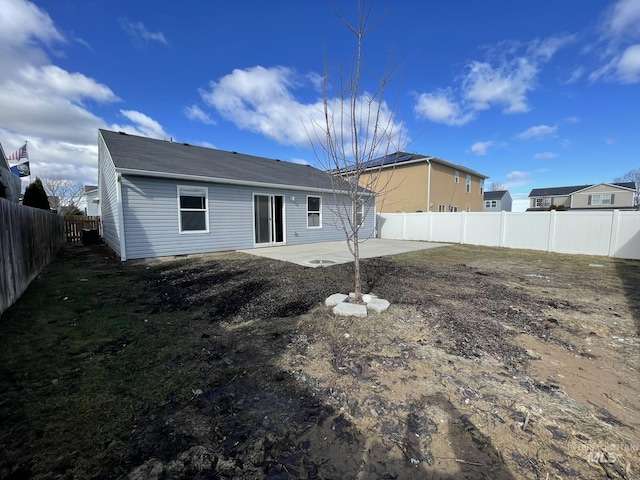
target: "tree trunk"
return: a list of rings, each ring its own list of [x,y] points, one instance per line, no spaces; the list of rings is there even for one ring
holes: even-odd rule
[[[355,302],[360,303],[362,299],[361,282],[360,262],[359,253],[359,246],[358,235],[356,231],[353,239],[354,243],[353,245],[354,261],[354,277],[355,287],[354,291],[355,295]]]

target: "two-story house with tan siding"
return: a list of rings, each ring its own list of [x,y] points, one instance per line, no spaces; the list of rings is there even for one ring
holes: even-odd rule
[[[466,167],[450,163],[434,157],[403,152],[398,152],[373,160],[361,176],[360,185],[377,189],[378,197],[376,203],[377,213],[414,212],[483,212],[484,182],[488,177]],[[376,187],[372,187],[372,179],[377,176]]]
[[[571,186],[533,189],[529,194],[530,206],[526,211],[544,211],[556,207],[567,209],[634,209],[635,182],[623,182],[621,183],[603,183],[592,185]]]

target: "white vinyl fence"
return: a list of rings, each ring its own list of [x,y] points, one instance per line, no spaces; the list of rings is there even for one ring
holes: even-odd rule
[[[390,213],[378,214],[377,230],[379,238],[466,244],[526,249],[575,254],[598,255],[630,259],[640,259],[640,211],[553,211],[544,212],[493,212],[427,213]]]

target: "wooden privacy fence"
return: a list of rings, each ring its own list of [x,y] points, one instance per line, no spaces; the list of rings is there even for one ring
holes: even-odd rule
[[[70,215],[64,217],[65,225],[65,234],[66,242],[71,243],[77,243],[82,241],[82,234],[83,230],[95,230],[98,236],[102,237],[101,228],[100,216],[74,216]]]
[[[0,198],[0,314],[15,302],[26,289],[30,283],[55,256],[64,243],[64,219],[53,212],[23,206],[13,202]]]

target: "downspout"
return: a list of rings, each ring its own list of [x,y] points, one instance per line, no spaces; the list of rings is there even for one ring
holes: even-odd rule
[[[118,221],[120,234],[119,237],[120,249],[120,253],[121,261],[127,261],[126,250],[123,210],[121,184],[122,180],[122,176],[119,172],[116,175],[116,190],[118,210]]]
[[[427,159],[428,167],[428,175],[427,196],[427,212],[431,211],[430,193],[431,187],[431,164],[430,159]]]

